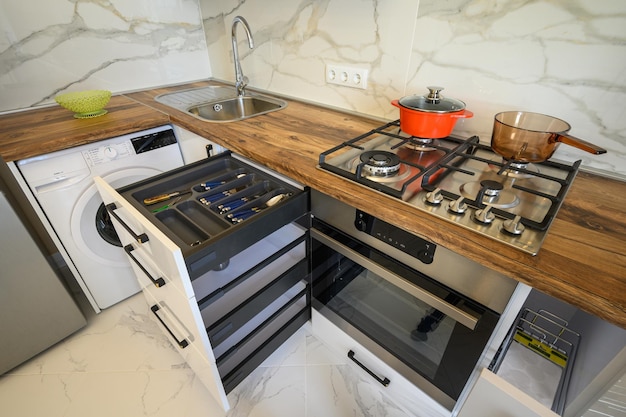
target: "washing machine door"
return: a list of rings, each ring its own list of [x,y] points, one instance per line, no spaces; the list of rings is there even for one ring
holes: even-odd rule
[[[139,291],[140,288],[130,267],[128,259],[123,250],[104,207],[93,181],[82,193],[75,204],[70,215],[70,228],[72,239],[76,246],[77,253],[72,257],[100,308],[105,308]],[[161,173],[158,169],[142,167],[122,169],[101,177],[115,188],[118,188]]]

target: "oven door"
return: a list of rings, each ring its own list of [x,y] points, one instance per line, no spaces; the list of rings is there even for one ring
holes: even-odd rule
[[[394,363],[389,364],[429,395],[448,407],[455,403],[474,369],[497,323],[499,315],[435,281],[423,274],[402,264],[355,239],[327,225],[315,218],[312,231],[312,257],[313,307],[356,340],[361,342],[382,358],[392,355]]]

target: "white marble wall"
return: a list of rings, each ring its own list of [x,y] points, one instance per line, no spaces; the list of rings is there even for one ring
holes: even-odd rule
[[[234,15],[246,16],[252,28],[257,47],[251,52],[243,41],[243,31],[239,28],[240,48],[244,71],[252,86],[386,119],[398,118],[397,110],[389,101],[407,95],[424,93],[426,85],[444,85],[446,94],[465,101],[476,117],[458,122],[458,134],[477,134],[485,141],[489,140],[493,117],[499,111],[517,109],[541,112],[562,118],[572,124],[572,134],[607,148],[610,153],[595,157],[567,146],[561,146],[555,157],[570,161],[583,158],[583,168],[626,178],[626,37],[626,3],[622,0],[372,0],[35,0],[0,2],[0,112],[51,103],[58,92],[102,88],[118,92],[208,78],[233,79],[230,27]],[[328,62],[367,68],[370,72],[367,91],[324,84],[324,68]]]
[[[211,74],[205,39],[197,0],[31,0],[27,1],[1,0],[0,5],[0,111],[26,108],[52,102],[55,95],[61,92],[91,89],[106,89],[119,92],[208,78]]]
[[[457,133],[478,134],[484,142],[489,142],[494,113],[507,110],[525,110],[545,113],[568,121],[572,126],[571,134],[604,147],[609,151],[606,155],[594,156],[565,145],[561,146],[554,157],[569,161],[583,159],[583,168],[626,178],[626,3],[622,0],[351,0],[200,0],[213,74],[217,78],[233,80],[230,28],[233,16],[242,15],[249,21],[257,47],[251,52],[245,43],[243,30],[238,29],[240,54],[244,72],[250,79],[251,86],[388,119],[398,119],[397,109],[388,102],[406,95],[423,94],[427,85],[442,85],[449,96],[463,100],[476,117],[457,123]],[[363,67],[370,71],[367,91],[326,85],[324,69],[327,62]]]

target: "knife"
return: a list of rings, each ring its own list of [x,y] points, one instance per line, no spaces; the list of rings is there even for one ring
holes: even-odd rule
[[[150,205],[165,201],[171,198],[183,195],[189,193],[191,193],[191,191],[174,191],[176,192],[167,193],[154,196],[143,199],[143,203],[146,205]]]

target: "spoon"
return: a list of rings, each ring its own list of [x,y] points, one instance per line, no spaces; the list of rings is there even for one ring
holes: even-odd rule
[[[233,223],[238,223],[265,209],[273,206],[282,201],[286,198],[292,195],[292,193],[283,193],[272,197],[263,204],[244,211],[233,213],[228,214],[227,217],[230,218]]]

